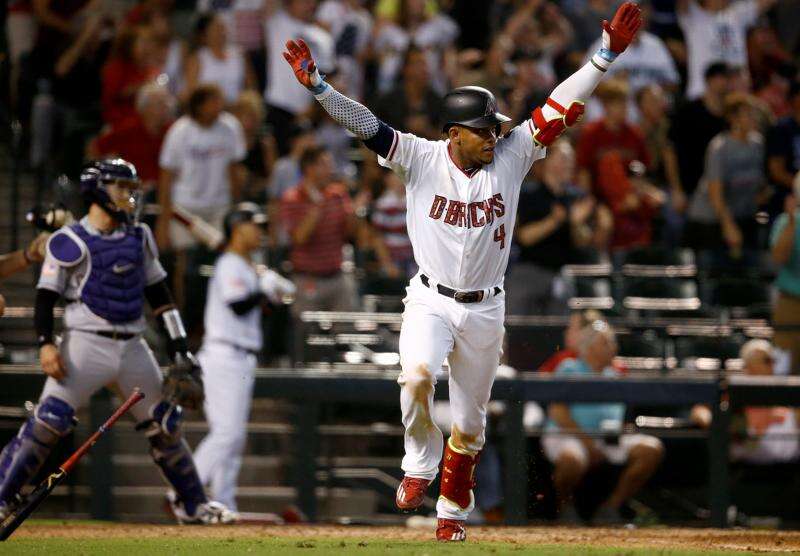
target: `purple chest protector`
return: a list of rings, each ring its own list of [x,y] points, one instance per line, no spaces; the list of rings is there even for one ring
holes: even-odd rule
[[[145,281],[144,260],[144,239],[142,230],[139,226],[128,227],[124,235],[120,237],[111,238],[90,234],[79,223],[71,227],[87,247],[89,260],[89,275],[84,284],[80,294],[81,301],[95,314],[111,322],[120,324],[136,320],[142,315],[143,310]]]

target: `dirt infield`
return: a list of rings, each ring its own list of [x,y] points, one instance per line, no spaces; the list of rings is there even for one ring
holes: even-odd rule
[[[507,543],[521,547],[543,545],[611,547],[662,550],[737,550],[754,553],[768,552],[777,553],[800,553],[800,532],[654,528],[632,530],[616,529],[550,527],[492,528],[470,527],[469,532],[471,543]],[[359,539],[409,541],[431,541],[432,532],[426,529],[413,529],[397,527],[330,526],[269,526],[241,525],[225,527],[186,527],[132,524],[109,524],[64,521],[26,524],[15,534],[15,538],[82,539],[209,539],[295,538],[299,540],[337,539],[348,540]]]

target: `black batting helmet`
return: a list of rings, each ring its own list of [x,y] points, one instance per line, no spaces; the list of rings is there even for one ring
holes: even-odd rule
[[[484,128],[498,126],[503,123],[510,121],[510,118],[498,112],[496,98],[489,90],[475,86],[466,86],[454,89],[445,96],[443,103],[443,130],[445,134],[452,125],[461,125],[476,128]]]
[[[226,241],[230,240],[234,227],[241,223],[250,222],[265,228],[268,222],[268,217],[263,211],[260,206],[252,202],[243,202],[234,206],[226,215],[224,219],[224,231]]]

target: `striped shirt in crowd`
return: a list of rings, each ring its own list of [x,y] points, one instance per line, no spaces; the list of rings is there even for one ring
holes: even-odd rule
[[[320,191],[324,198],[321,204],[321,214],[314,229],[306,242],[301,245],[292,244],[290,248],[290,259],[295,272],[320,276],[330,276],[341,272],[342,248],[347,239],[349,217],[353,214],[353,210],[350,197],[344,185],[333,182]],[[288,189],[282,197],[280,213],[281,221],[287,232],[291,235],[304,219],[314,205],[301,181],[297,186]]]
[[[390,190],[386,190],[374,203],[371,221],[374,227],[383,234],[384,242],[390,253],[392,260],[397,263],[403,263],[413,257],[413,251],[406,227],[406,199],[403,193]]]

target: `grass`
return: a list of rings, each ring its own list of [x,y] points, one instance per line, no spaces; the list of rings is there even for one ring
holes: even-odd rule
[[[144,556],[166,554],[199,556],[210,555],[246,555],[259,554],[300,555],[329,554],[354,554],[366,556],[417,555],[453,555],[464,556],[494,554],[534,554],[544,556],[588,555],[593,556],[729,556],[742,551],[707,551],[636,548],[593,547],[576,545],[562,546],[534,546],[509,543],[470,543],[454,545],[438,545],[432,542],[412,541],[369,541],[329,539],[302,539],[281,537],[260,539],[138,539],[103,539],[83,540],[55,538],[42,539],[24,538],[9,541],[0,547],[0,553],[5,556],[38,554],[57,555],[111,555],[116,556],[131,555]],[[758,554],[778,554],[764,552]]]

